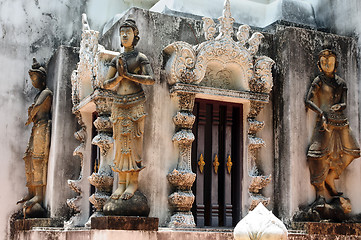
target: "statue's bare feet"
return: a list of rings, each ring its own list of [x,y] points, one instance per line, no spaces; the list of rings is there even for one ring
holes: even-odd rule
[[[340,192],[338,192],[335,186],[335,185],[334,181],[337,175],[336,176],[336,172],[332,171],[331,171],[327,177],[325,181],[325,185],[331,196],[340,196],[344,193]]]
[[[25,203],[23,206],[23,208],[24,210],[31,209],[36,203],[40,203],[42,199],[40,199],[42,198],[38,196],[34,196],[34,197],[27,201]]]
[[[333,196],[342,196],[343,194],[343,192],[338,192],[335,187],[330,186],[326,181],[325,187],[326,185],[327,190],[328,190],[330,195]]]
[[[119,199],[124,192],[125,190],[125,185],[123,186],[118,186],[118,187],[115,192],[111,195],[111,198],[115,200]]]
[[[122,192],[117,190],[119,190],[118,188],[111,196],[111,198],[115,200],[119,199],[122,194]]]
[[[137,187],[137,184],[129,184],[129,185],[123,194],[122,193],[121,199],[126,200],[130,199],[134,194],[137,189],[138,185]]]
[[[126,200],[130,199],[134,194],[135,193],[131,193],[126,191],[122,194],[121,199]]]
[[[20,200],[16,202],[18,203],[17,204],[25,202],[29,200],[33,197],[33,195],[29,193],[30,194],[26,194],[28,195],[26,196]]]

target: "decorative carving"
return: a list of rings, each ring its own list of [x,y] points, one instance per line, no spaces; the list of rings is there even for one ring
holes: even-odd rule
[[[252,29],[247,25],[241,25],[238,30],[237,34],[236,34],[238,42],[243,48],[249,38],[249,31]]]
[[[216,153],[215,158],[213,162],[214,171],[217,175],[218,171],[218,168],[220,164],[218,158],[217,154]]]
[[[210,86],[218,88],[227,89],[233,89],[234,87],[232,83],[232,80],[231,71],[224,69],[219,71],[212,68],[208,68],[204,77],[204,78],[200,84],[200,85],[205,86]]]
[[[79,219],[81,214],[81,201],[83,197],[83,192],[81,188],[81,182],[83,181],[84,161],[84,156],[83,152],[85,151],[85,143],[87,136],[85,123],[82,120],[81,114],[78,110],[75,113],[78,123],[81,129],[74,133],[74,137],[79,141],[80,141],[80,145],[74,150],[73,155],[75,156],[79,156],[81,162],[80,165],[80,172],[78,180],[68,180],[67,182],[70,188],[79,195],[73,198],[67,200],[67,204],[72,210],[75,214],[67,221],[64,224],[65,227],[73,227],[79,225]]]
[[[173,118],[173,120],[175,124],[176,125],[186,129],[191,129],[195,121],[195,117],[193,114],[186,112],[177,112],[177,113]]]
[[[203,22],[203,27],[204,35],[206,40],[213,40],[214,38],[214,34],[216,33],[216,29],[215,24],[212,18],[206,17],[204,17],[202,18]]]
[[[254,120],[256,119],[248,119],[249,126],[248,133],[251,135],[255,135],[258,131],[262,130],[265,124],[263,123],[265,122]]]
[[[329,195],[336,199],[344,193],[338,192],[335,185],[334,180],[338,178],[348,165],[356,158],[360,157],[360,147],[353,134],[350,129],[348,120],[344,111],[347,106],[347,87],[345,81],[335,74],[337,65],[337,58],[336,53],[327,49],[320,52],[318,62],[319,70],[323,73],[314,79],[309,90],[305,101],[306,107],[318,114],[311,142],[307,154],[307,158],[310,170],[311,180],[311,184],[316,188],[316,201],[311,205],[318,208],[323,204],[322,209],[326,209],[325,202]]]
[[[93,204],[96,210],[97,213],[98,211],[98,215],[103,209],[103,207],[105,203],[109,198],[109,195],[102,192],[95,192],[94,194],[89,197],[89,201]]]
[[[178,92],[177,95],[179,99],[179,106],[181,111],[184,111],[189,112],[190,115],[193,110],[195,98],[195,94],[190,93]]]
[[[100,148],[102,156],[103,155],[107,155],[108,152],[112,145],[114,141],[112,137],[107,133],[101,132],[95,136],[92,141],[92,144],[96,145]]]
[[[267,57],[263,56],[256,58],[255,56],[258,51],[263,35],[257,31],[249,38],[250,27],[246,25],[240,26],[236,35],[238,41],[233,40],[233,24],[234,20],[231,15],[229,0],[225,0],[223,16],[219,18],[219,35],[214,39],[216,27],[213,20],[207,17],[203,17],[203,25],[206,41],[198,45],[194,46],[184,42],[175,42],[165,47],[164,52],[170,56],[165,66],[168,82],[171,86],[172,96],[178,96],[180,111],[174,119],[178,132],[172,137],[174,141],[179,142],[178,146],[180,154],[177,168],[186,171],[190,171],[190,159],[191,143],[195,137],[188,132],[192,125],[189,118],[182,120],[184,113],[191,114],[194,105],[195,93],[199,93],[211,95],[225,96],[236,98],[242,98],[250,102],[250,111],[248,115],[248,140],[248,159],[247,166],[250,178],[264,179],[257,184],[250,182],[250,191],[258,191],[270,181],[271,177],[259,176],[256,161],[258,149],[266,144],[261,138],[256,137],[257,132],[263,128],[264,123],[255,119],[268,101],[273,84],[271,71],[274,61]],[[185,226],[177,221],[190,220],[189,225],[191,227],[194,221],[184,215],[185,213],[176,212],[172,217],[169,226]],[[268,204],[270,200],[260,195],[253,198],[254,193],[250,192],[251,206],[257,201],[253,199],[262,199],[263,204]],[[229,155],[226,166],[229,174],[231,171],[232,163]],[[202,156],[198,162],[201,174],[203,171],[203,161]],[[218,166],[217,161],[213,161],[216,173]],[[184,124],[189,119],[189,124]]]
[[[195,180],[196,176],[197,175],[193,173],[190,171],[179,171],[175,169],[172,172],[167,175],[167,178],[171,185],[172,185],[176,187],[181,190],[190,190]]]
[[[249,192],[252,193],[259,193],[259,190],[263,189],[266,186],[270,183],[272,178],[270,174],[269,176],[252,176],[251,183],[249,187]]]
[[[248,45],[249,45],[248,49],[248,53],[249,51],[251,55],[255,55],[257,53],[259,46],[261,42],[264,37],[261,33],[257,32],[255,32],[248,41]]]
[[[248,118],[255,119],[257,115],[258,117],[259,112],[263,109],[265,104],[264,102],[256,101],[251,100],[250,103],[250,110],[248,114]]]
[[[168,226],[172,228],[186,228],[195,227],[194,217],[190,211],[186,211],[188,212],[177,212],[171,216],[171,218],[170,222]]]
[[[32,67],[29,71],[29,75],[32,82],[32,85],[40,91],[34,98],[34,102],[28,109],[28,119],[25,125],[33,124],[31,135],[23,159],[25,162],[26,185],[28,189],[28,194],[16,203],[24,203],[23,210],[24,218],[29,217],[44,217],[46,214],[45,210],[42,205],[44,200],[47,181],[47,170],[50,145],[51,121],[51,110],[53,93],[46,85],[46,79],[47,75],[45,69],[43,69],[34,57]]]
[[[201,154],[198,162],[200,172],[203,173],[204,168],[205,164],[205,163],[204,159],[203,154]]]
[[[255,77],[251,79],[250,83],[249,84],[250,90],[256,92],[269,93],[271,90],[273,86],[272,75],[271,71],[274,64],[274,61],[268,57],[264,56],[257,58],[255,62]]]
[[[231,169],[233,164],[231,160],[231,156],[229,155],[227,159],[227,163],[226,164],[228,173],[231,174]]]
[[[179,191],[172,193],[169,197],[169,201],[170,205],[176,209],[178,211],[187,211],[192,208],[192,205],[194,201],[195,197],[191,191]]]
[[[250,211],[254,210],[257,206],[258,205],[261,203],[265,206],[269,205],[270,201],[270,198],[266,197],[262,196],[264,195],[258,194],[250,193],[251,203],[249,209]]]
[[[231,38],[234,33],[233,28],[234,19],[231,15],[230,7],[230,3],[229,0],[226,0],[224,4],[223,15],[223,16],[218,18],[219,22],[220,20],[219,31],[220,33],[217,39],[226,38]]]
[[[100,130],[100,129],[104,131],[110,131],[111,133],[112,129],[112,124],[109,118],[110,117],[100,116],[93,122],[95,123],[93,123],[96,128]]]
[[[252,240],[286,240],[288,233],[286,228],[282,221],[273,215],[272,211],[267,210],[262,203],[259,203],[255,209],[247,214],[236,226],[234,230],[234,240],[245,240],[247,239]]]

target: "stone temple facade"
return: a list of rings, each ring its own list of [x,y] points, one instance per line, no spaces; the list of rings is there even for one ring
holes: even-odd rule
[[[265,206],[287,226],[289,239],[312,239],[317,236],[329,239],[337,235],[360,235],[361,192],[358,187],[361,177],[360,160],[353,161],[336,182],[336,186],[350,202],[352,206],[348,224],[335,222],[333,226],[295,221],[304,207],[313,203],[316,197],[314,188],[310,182],[310,172],[307,160],[307,151],[315,124],[316,115],[305,107],[305,98],[312,81],[320,73],[317,65],[318,53],[328,47],[337,53],[337,74],[344,79],[348,87],[347,104],[347,118],[357,141],[360,142],[360,71],[357,12],[361,8],[355,0],[345,5],[338,1],[251,1],[246,9],[250,9],[249,18],[242,17],[239,3],[227,0],[215,6],[200,2],[204,9],[194,10],[190,1],[181,1],[184,5],[157,1],[147,3],[127,1],[124,5],[116,7],[107,1],[98,9],[111,12],[107,19],[95,10],[99,6],[93,1],[86,1],[82,4],[67,2],[46,6],[37,0],[33,4],[16,1],[12,4],[0,1],[1,13],[10,8],[16,9],[16,18],[2,13],[0,67],[3,71],[0,95],[3,100],[2,149],[4,153],[2,179],[2,206],[0,228],[2,239],[89,239],[120,237],[135,239],[233,239],[233,230],[237,223],[260,203]],[[144,107],[147,113],[144,130],[143,161],[146,168],[139,173],[139,190],[147,197],[150,210],[149,217],[158,218],[159,231],[144,231],[96,229],[91,220],[103,215],[103,205],[115,188],[117,177],[111,169],[114,156],[114,142],[110,117],[114,95],[103,88],[111,60],[125,49],[120,47],[119,25],[128,18],[134,19],[139,29],[140,40],[136,48],[147,56],[154,73],[155,85],[143,87],[147,100]],[[26,193],[24,167],[22,157],[31,128],[22,126],[26,121],[26,108],[30,106],[36,93],[26,72],[30,67],[33,55],[47,68],[47,83],[53,94],[51,144],[48,164],[46,193],[44,203],[48,219],[37,222],[19,222],[22,208],[15,203]],[[266,17],[261,21],[262,14],[254,10],[258,6]],[[266,15],[274,9],[283,14]],[[327,235],[317,229],[329,228]]]

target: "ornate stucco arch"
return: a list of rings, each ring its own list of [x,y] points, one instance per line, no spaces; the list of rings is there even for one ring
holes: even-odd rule
[[[193,46],[185,42],[175,42],[167,46],[164,51],[169,57],[165,67],[166,77],[170,87],[171,97],[178,99],[178,111],[173,119],[178,131],[174,134],[173,139],[179,149],[178,167],[168,174],[168,181],[178,189],[169,196],[169,202],[175,209],[169,225],[173,227],[191,227],[195,226],[193,217],[190,211],[194,200],[194,196],[191,189],[196,176],[191,169],[191,145],[194,139],[192,128],[195,118],[192,112],[196,97],[243,103],[248,105],[247,112],[247,119],[245,123],[247,138],[245,146],[248,150],[246,154],[247,161],[245,161],[244,166],[248,173],[245,182],[249,193],[245,200],[249,209],[253,209],[260,201],[267,205],[270,199],[259,194],[259,190],[266,186],[271,180],[271,176],[263,176],[258,174],[257,161],[257,150],[266,143],[255,134],[264,127],[264,123],[255,119],[269,99],[269,94],[273,85],[271,70],[274,62],[271,58],[265,56],[255,57],[263,36],[260,32],[256,32],[249,37],[250,26],[244,25],[240,26],[236,34],[237,42],[233,38],[234,33],[233,26],[234,20],[231,15],[229,0],[225,0],[223,16],[219,18],[219,34],[215,38],[216,26],[212,18],[203,17],[203,25],[206,41],[200,44]],[[221,72],[226,70],[226,74]]]

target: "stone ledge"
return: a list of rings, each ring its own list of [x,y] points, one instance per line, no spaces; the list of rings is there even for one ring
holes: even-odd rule
[[[303,230],[307,232],[307,234],[312,235],[337,235],[360,236],[361,239],[361,223],[330,223],[308,222],[293,222],[292,224],[292,228],[296,230]]]
[[[158,231],[159,218],[145,217],[122,216],[106,216],[104,217],[100,217],[92,218],[91,221],[91,229],[106,230],[104,229],[115,230],[135,230],[154,231]]]
[[[206,228],[180,229],[160,228],[159,231],[150,231],[118,230],[110,230],[112,229],[105,230],[81,228],[68,229],[66,230],[62,228],[42,228],[37,229],[17,232],[14,239],[23,240],[28,240],[49,239],[49,235],[55,238],[53,239],[74,240],[85,239],[89,240],[104,239],[126,239],[149,240],[176,240],[180,239],[185,240],[207,240],[211,239],[218,240],[234,240],[233,235],[233,229],[212,229]],[[311,235],[304,233],[296,233],[291,230],[288,236],[287,240],[334,240],[349,239],[347,240],[361,239],[360,236],[331,235],[321,234],[315,234]]]
[[[14,222],[14,230],[17,231],[22,231],[31,230],[32,228],[43,227],[63,227],[64,223],[63,224],[63,220],[59,219],[49,218],[33,218],[31,219],[19,219]]]

